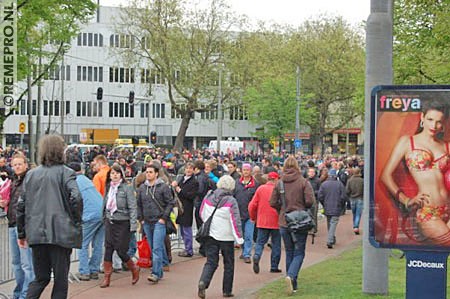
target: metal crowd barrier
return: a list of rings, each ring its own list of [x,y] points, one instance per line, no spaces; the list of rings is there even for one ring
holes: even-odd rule
[[[0,218],[0,284],[10,281],[14,279],[10,256],[9,241],[8,222],[6,218]]]

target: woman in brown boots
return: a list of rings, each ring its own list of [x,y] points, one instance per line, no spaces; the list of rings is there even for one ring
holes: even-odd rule
[[[112,272],[112,259],[113,251],[115,250],[124,263],[125,263],[132,273],[132,285],[136,284],[139,279],[139,268],[127,254],[130,238],[130,232],[135,232],[137,228],[137,208],[136,199],[132,187],[126,183],[122,169],[119,164],[114,164],[109,171],[104,203],[105,243],[104,266],[104,280],[100,287],[104,288],[109,286]]]

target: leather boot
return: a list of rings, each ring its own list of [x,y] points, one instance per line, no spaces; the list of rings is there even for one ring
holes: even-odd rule
[[[139,279],[139,276],[140,268],[135,264],[131,258],[126,262],[127,266],[132,273],[132,283],[133,285],[137,283]]]
[[[110,283],[110,281],[113,270],[112,262],[103,261],[104,271],[104,279],[100,287],[103,288],[109,287]]]

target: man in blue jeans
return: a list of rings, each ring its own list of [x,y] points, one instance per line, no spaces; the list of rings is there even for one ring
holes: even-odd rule
[[[137,191],[138,221],[143,221],[143,227],[152,251],[152,273],[147,278],[149,282],[157,283],[163,276],[163,259],[165,248],[166,226],[166,221],[171,221],[170,214],[175,203],[172,192],[169,187],[162,179],[158,178],[160,167],[152,163],[146,167],[146,181],[140,185]]]
[[[363,197],[364,181],[361,175],[361,168],[353,168],[353,174],[348,181],[346,186],[346,190],[347,194],[350,199],[353,217],[353,232],[358,236],[360,232],[359,227],[361,216],[363,209]]]
[[[27,158],[21,154],[15,154],[11,162],[14,173],[13,179],[11,187],[10,200],[8,205],[6,200],[0,200],[0,207],[7,207],[7,214],[9,230],[9,238],[11,257],[14,275],[16,282],[16,286],[13,292],[13,299],[25,299],[27,294],[29,284],[33,281],[35,277],[33,269],[32,256],[32,252],[30,247],[24,248],[20,248],[17,243],[18,237],[16,222],[16,213],[18,200],[23,190],[22,185],[25,176],[28,170]]]
[[[102,217],[102,208],[103,200],[101,195],[96,189],[92,182],[86,176],[82,174],[80,162],[72,162],[68,165],[76,172],[76,180],[83,202],[82,227],[82,237],[83,235],[82,247],[79,251],[79,271],[78,278],[83,281],[88,281],[91,279],[97,280],[101,262],[103,253],[103,244],[105,236],[105,232]],[[92,254],[90,258],[88,253],[90,244],[92,244]]]

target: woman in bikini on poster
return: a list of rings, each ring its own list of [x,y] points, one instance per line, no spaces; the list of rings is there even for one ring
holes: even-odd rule
[[[409,211],[416,211],[413,215],[419,231],[423,237],[423,242],[443,246],[450,246],[450,231],[449,224],[450,206],[447,189],[444,180],[445,173],[449,167],[449,144],[440,139],[444,131],[444,123],[448,116],[448,107],[441,102],[423,102],[423,110],[418,130],[415,135],[401,137],[394,148],[381,176],[382,181],[393,197]],[[393,174],[397,166],[404,160],[407,167],[418,188],[417,194],[412,197],[408,197],[394,179]]]

